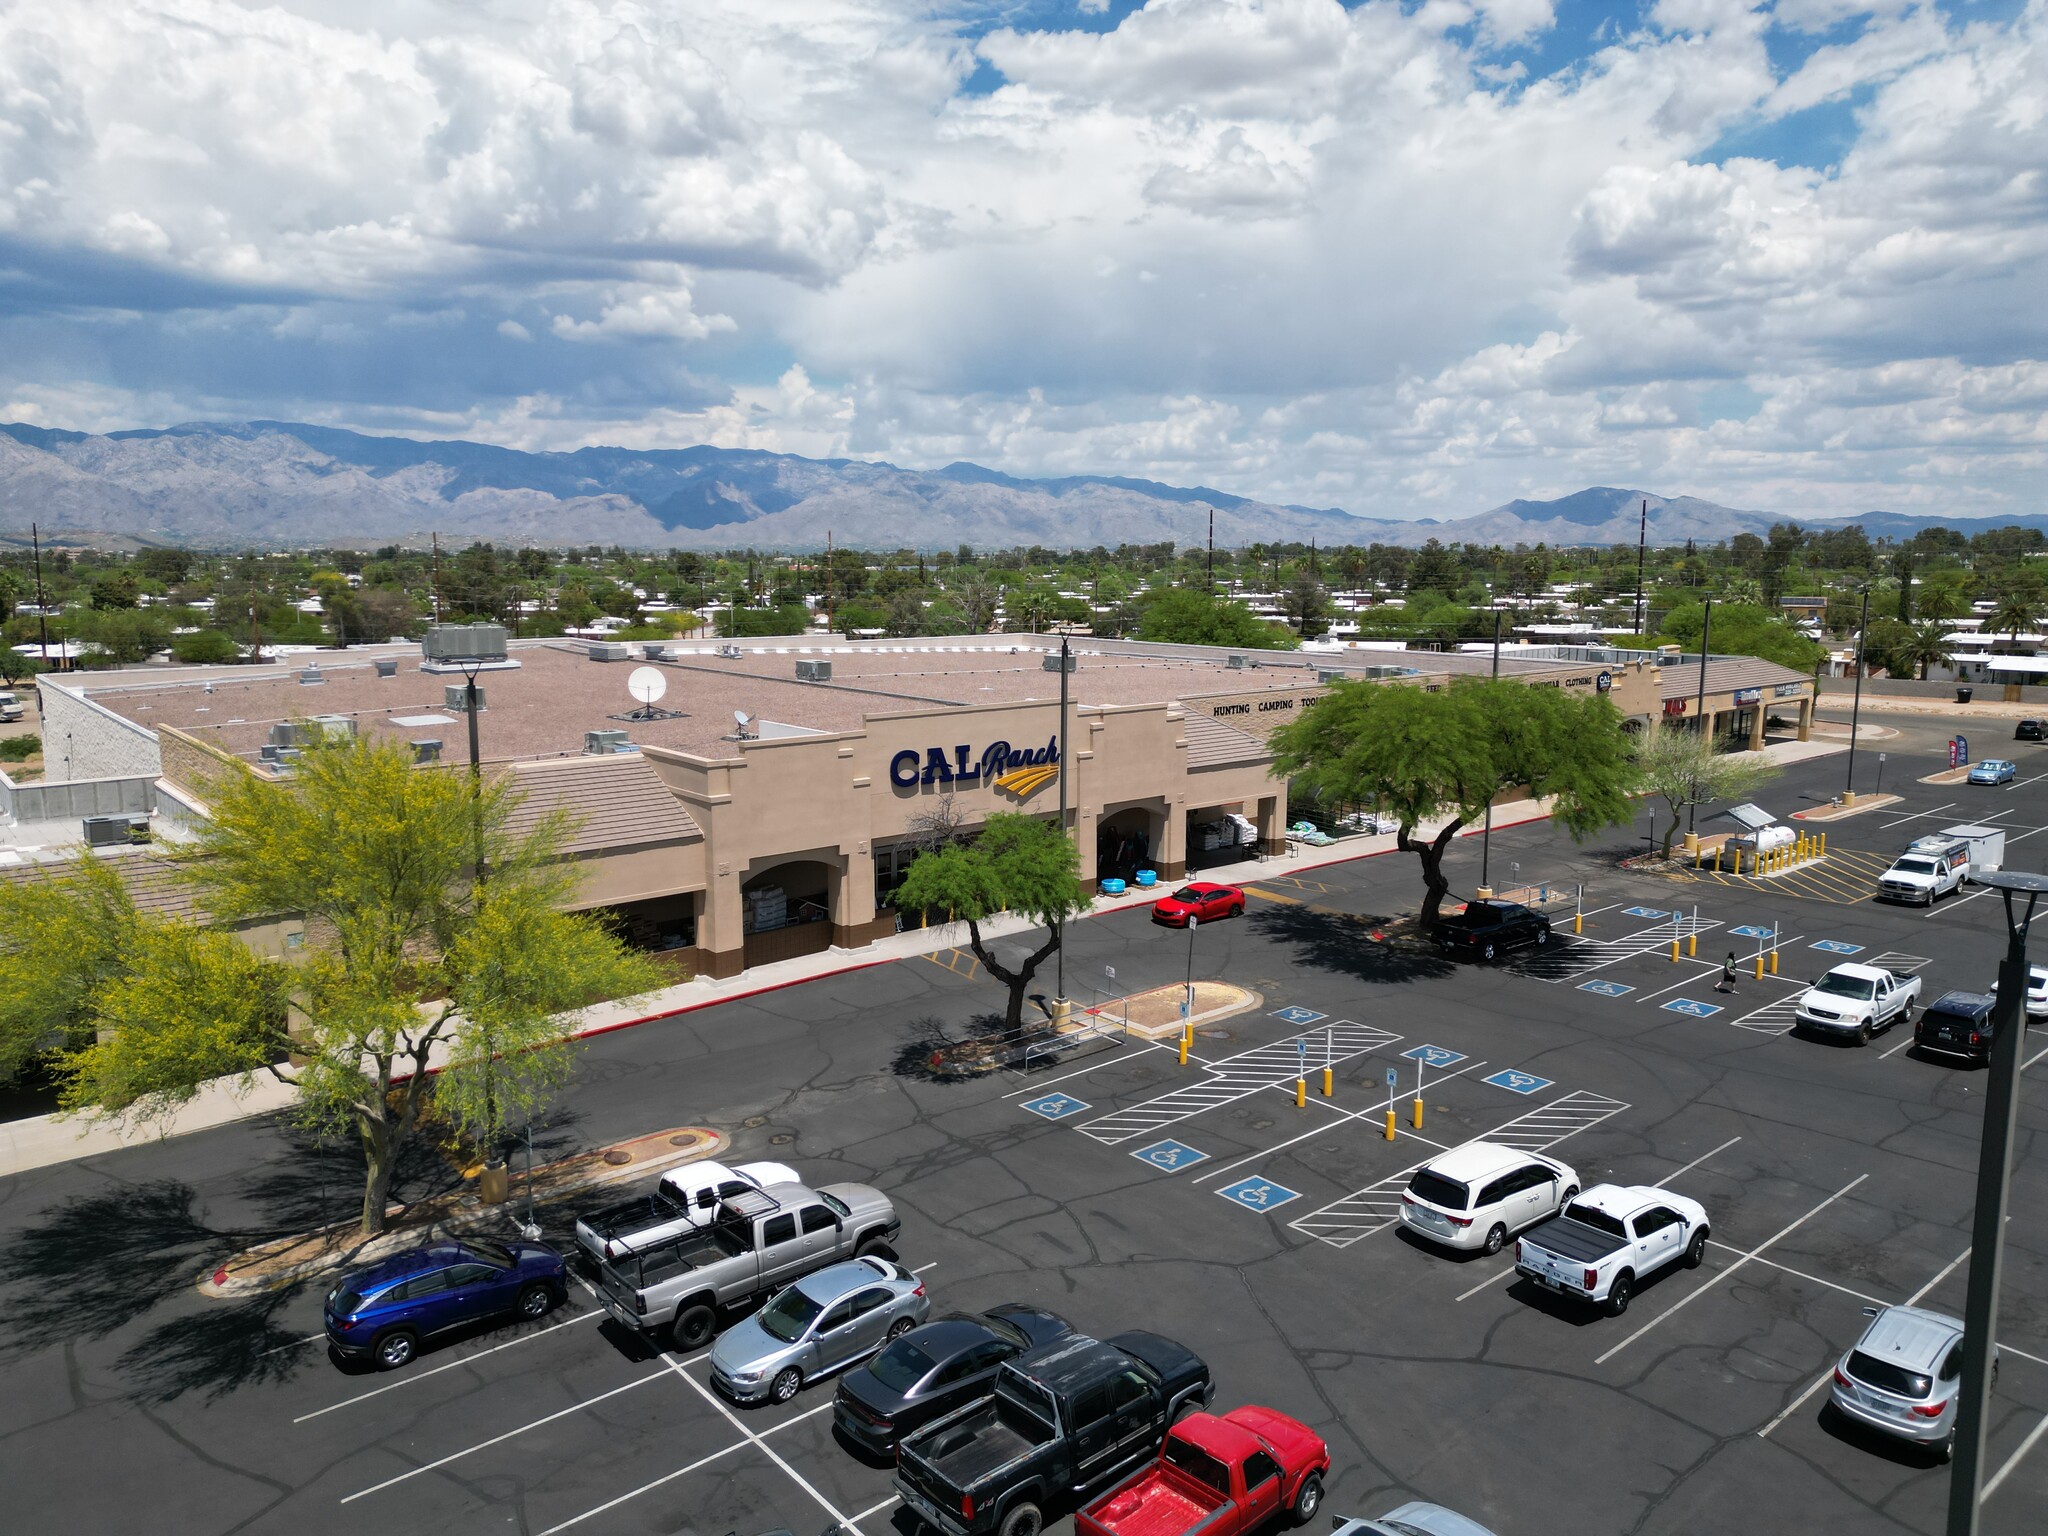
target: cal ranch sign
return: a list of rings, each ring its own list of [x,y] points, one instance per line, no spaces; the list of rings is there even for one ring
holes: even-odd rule
[[[893,786],[906,791],[934,785],[969,789],[985,782],[1022,800],[1059,777],[1058,737],[1054,737],[1041,749],[1022,749],[1003,741],[992,743],[975,758],[968,744],[955,745],[950,756],[945,748],[903,749],[890,758],[889,777]]]

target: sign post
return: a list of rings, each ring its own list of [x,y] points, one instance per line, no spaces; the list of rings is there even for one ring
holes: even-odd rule
[[[1398,1073],[1396,1068],[1390,1067],[1386,1070],[1386,1080],[1389,1093],[1388,1103],[1385,1113],[1385,1139],[1390,1142],[1396,1139],[1396,1111],[1394,1107],[1394,1096],[1398,1083]]]

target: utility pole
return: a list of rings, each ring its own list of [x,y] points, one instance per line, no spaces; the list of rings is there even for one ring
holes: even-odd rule
[[[432,562],[432,581],[434,616],[434,622],[439,623],[442,619],[441,575],[440,556],[437,530],[431,534]]]
[[[1695,713],[1702,739],[1706,739],[1707,724],[1704,708],[1704,701],[1711,618],[1712,599],[1706,599],[1704,611],[1698,685],[1696,697]],[[1687,833],[1689,838],[1696,836],[1695,826],[1697,783],[1695,779],[1690,786]],[[1763,708],[1760,698],[1758,707]]]
[[[49,647],[47,632],[47,609],[40,558],[39,525],[32,521],[32,539],[34,574],[38,615],[38,629],[41,652],[40,659],[46,669],[50,666]]]
[[[831,633],[832,627],[831,575],[833,532],[828,529],[828,533],[822,598],[827,620],[827,632]]]
[[[1870,594],[1867,586],[1863,594],[1854,663],[1855,678],[1852,705],[1851,735],[1845,785],[1844,804],[1853,803],[1853,779],[1860,708],[1860,695],[1863,676]]]
[[[1208,510],[1208,526],[1206,579],[1208,586],[1208,596],[1214,597],[1213,569],[1214,555],[1214,511],[1213,507]]]
[[[1063,839],[1070,837],[1068,829],[1068,735],[1070,643],[1068,634],[1063,630],[1061,634],[1060,657],[1060,688],[1058,730],[1058,825]],[[1056,950],[1056,998],[1063,1001],[1066,997],[1064,986],[1064,930],[1062,926],[1061,941]]]
[[[1490,800],[1486,809],[1482,842],[1482,874],[1479,893],[1488,898],[1492,895],[1490,883],[1490,837],[1492,818],[1492,805]],[[1494,627],[1491,674],[1493,679],[1498,680],[1499,670],[1502,615],[1497,609],[1494,615]]]
[[[1641,637],[1644,633],[1645,614],[1644,607],[1644,579],[1647,527],[1647,498],[1642,501],[1641,518],[1639,528],[1638,573],[1635,603],[1634,627],[1636,636]]]

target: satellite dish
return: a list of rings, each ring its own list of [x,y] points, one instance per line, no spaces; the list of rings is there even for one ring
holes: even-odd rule
[[[743,731],[751,722],[751,716],[743,710],[735,709],[732,714],[738,727]]]
[[[642,666],[633,670],[626,681],[629,693],[644,706],[651,706],[665,695],[667,685],[665,676],[659,669],[649,666]]]

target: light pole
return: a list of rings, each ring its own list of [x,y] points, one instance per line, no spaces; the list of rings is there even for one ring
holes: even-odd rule
[[[1492,894],[1490,883],[1490,838],[1492,818],[1492,805],[1490,799],[1486,809],[1482,842],[1482,874],[1479,893],[1483,898],[1490,898]],[[1497,609],[1494,616],[1491,675],[1495,681],[1499,676],[1499,668],[1502,616]]]
[[[1711,618],[1712,600],[1706,599],[1703,612],[1702,646],[1695,709],[1695,714],[1702,740],[1711,750],[1712,742],[1704,709]],[[1695,779],[1689,783],[1687,836],[1695,839],[1688,847],[1696,847],[1696,805],[1698,787]]]
[[[2004,903],[2009,945],[1999,971],[1980,1149],[1963,1341],[1963,1363],[1950,1480],[1946,1536],[1978,1536],[1983,1459],[2003,1262],[2004,1232],[2008,1205],[2013,1131],[2019,1108],[2019,1063],[2024,1034],[2024,1009],[2029,978],[2025,941],[2038,899],[2048,891],[2048,875],[2000,870],[1980,877],[1980,883],[1999,889]],[[2015,896],[2025,896],[2024,907],[2015,915]]]
[[[1870,594],[1867,586],[1864,591],[1857,640],[1854,668],[1855,674],[1851,729],[1844,797],[1844,804],[1853,803],[1853,776],[1860,711],[1860,694],[1863,677]]]
[[[1058,728],[1058,823],[1062,839],[1068,839],[1068,727],[1071,656],[1069,635],[1063,630],[1061,635],[1060,656],[1060,686]],[[1056,1000],[1064,1003],[1066,996],[1064,985],[1064,928],[1062,924],[1059,943],[1056,947]]]

